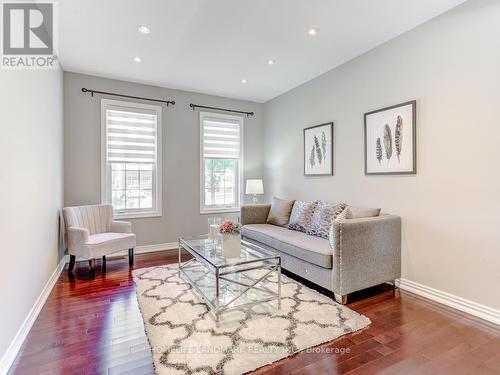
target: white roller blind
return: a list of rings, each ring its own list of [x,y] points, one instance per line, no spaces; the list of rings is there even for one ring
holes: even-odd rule
[[[156,160],[157,146],[157,116],[154,111],[142,110],[133,111],[118,109],[106,109],[106,127],[107,145],[106,149],[108,162],[117,162],[154,163]]]
[[[225,121],[205,118],[202,125],[203,157],[208,158],[240,159],[240,126],[239,122],[229,120]]]

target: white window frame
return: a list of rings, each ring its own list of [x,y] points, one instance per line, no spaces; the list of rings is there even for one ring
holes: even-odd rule
[[[143,110],[145,109],[155,111],[157,118],[156,145],[157,146],[156,163],[156,170],[153,168],[153,198],[154,206],[152,210],[131,209],[127,210],[114,210],[114,218],[123,219],[157,217],[162,217],[162,107],[155,105],[107,99],[101,99],[101,202],[105,204],[112,204],[111,193],[111,167],[108,163],[107,156],[107,135],[106,112],[107,108],[122,108],[133,111],[135,109]]]
[[[243,152],[244,146],[244,120],[243,116],[230,115],[212,112],[206,112],[200,111],[199,124],[200,163],[200,214],[211,214],[222,213],[239,212],[241,207],[241,203],[243,200],[242,189],[244,178],[243,174],[244,168]],[[237,169],[238,176],[236,189],[235,193],[236,201],[233,206],[227,207],[217,206],[213,208],[208,208],[205,204],[205,168],[203,148],[203,125],[204,119],[225,120],[229,120],[238,122],[240,129],[240,154]]]

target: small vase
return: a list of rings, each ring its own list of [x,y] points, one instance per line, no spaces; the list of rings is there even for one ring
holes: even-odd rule
[[[236,258],[240,256],[241,244],[241,234],[222,234],[222,255],[227,258]]]

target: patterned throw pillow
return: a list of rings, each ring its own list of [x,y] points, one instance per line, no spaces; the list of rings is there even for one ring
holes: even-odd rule
[[[317,236],[325,239],[329,237],[329,233],[331,225],[337,218],[341,218],[347,206],[346,204],[342,203],[336,204],[320,201],[316,205],[311,224],[307,230],[307,234]]]
[[[290,218],[288,229],[297,231],[302,232],[306,232],[307,228],[310,226],[316,204],[316,202],[310,201],[295,201]]]

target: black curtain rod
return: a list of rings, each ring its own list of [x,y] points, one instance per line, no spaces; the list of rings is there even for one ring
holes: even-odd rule
[[[191,103],[189,106],[190,106],[192,110],[195,110],[197,108],[209,109],[222,111],[235,113],[244,114],[248,116],[253,116],[254,114],[254,112],[249,112],[234,110],[216,107],[214,107],[199,105]]]
[[[168,106],[171,105],[175,105],[175,101],[169,101],[151,98],[142,97],[119,94],[109,92],[93,90],[93,89],[82,88],[81,91],[85,93],[90,92],[92,97],[96,94],[108,95],[133,99],[137,99],[156,102],[164,103]]]

